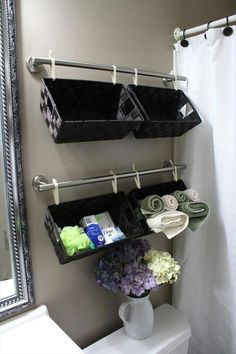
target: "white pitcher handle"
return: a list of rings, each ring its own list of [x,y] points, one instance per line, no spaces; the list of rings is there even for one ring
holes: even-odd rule
[[[131,305],[131,303],[129,302],[125,302],[121,304],[119,308],[119,317],[120,317],[122,321],[127,323],[128,321],[127,311],[127,307]]]

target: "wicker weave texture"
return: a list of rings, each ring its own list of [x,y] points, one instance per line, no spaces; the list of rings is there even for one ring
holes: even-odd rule
[[[124,138],[128,133],[138,128],[143,119],[133,99],[128,91],[123,85],[119,84],[114,85],[111,83],[80,80],[74,80],[56,79],[54,82],[51,78],[42,80],[40,107],[49,130],[55,142],[60,143],[107,140]]]
[[[134,134],[136,138],[176,137],[182,135],[197,125],[201,123],[201,120],[196,110],[186,95],[180,90],[169,89],[165,88],[129,85],[127,88],[134,100],[142,115],[145,122],[134,130]],[[183,113],[186,107],[186,115]]]
[[[127,242],[129,239],[138,237],[143,235],[144,231],[141,224],[133,211],[127,198],[123,192],[119,192],[116,194],[109,194],[83,199],[49,206],[46,214],[45,225],[59,260],[61,264],[67,263],[71,261],[85,257],[98,252],[113,248],[118,244]],[[125,235],[127,239],[92,250],[85,251],[70,257],[67,255],[58,233],[57,227],[63,228],[65,226],[71,226],[78,225],[81,218],[85,216],[98,214],[106,211],[108,211],[115,225],[119,226]]]

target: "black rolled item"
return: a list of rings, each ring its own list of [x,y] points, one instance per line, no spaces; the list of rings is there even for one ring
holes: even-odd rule
[[[127,89],[128,89],[136,103],[143,117],[144,121],[141,125],[135,128],[133,132],[137,139],[164,137],[177,137],[182,135],[197,125],[201,123],[201,120],[196,110],[186,95],[180,90],[165,88],[141,86],[128,85]]]
[[[138,127],[143,119],[133,99],[127,89],[121,84],[115,84],[103,82],[80,80],[57,79],[53,81],[52,79],[42,79],[40,107],[47,125],[55,143],[62,143],[122,139],[130,132]]]
[[[182,180],[177,180],[179,181],[175,181],[165,182],[160,184],[156,184],[147,186],[140,189],[135,189],[131,191],[128,195],[128,198],[130,202],[131,206],[135,213],[144,230],[144,233],[147,234],[154,233],[150,229],[146,221],[146,220],[145,216],[141,213],[139,202],[148,196],[153,195],[164,196],[162,195],[170,194],[175,191],[178,190],[182,191],[188,189]]]
[[[127,198],[123,192],[119,192],[116,194],[113,193],[64,203],[57,205],[49,205],[47,211],[45,221],[45,225],[60,263],[63,264],[70,262],[74,260],[86,257],[95,253],[104,251],[115,247],[132,239],[143,235],[144,231],[131,206]],[[58,227],[62,229],[64,227],[78,225],[81,218],[85,216],[98,214],[107,211],[108,211],[115,225],[119,227],[126,237],[124,240],[117,241],[91,250],[82,251],[76,255],[68,256],[58,231]]]

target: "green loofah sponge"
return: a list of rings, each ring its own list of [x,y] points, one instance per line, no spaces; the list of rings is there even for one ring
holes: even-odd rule
[[[77,253],[88,249],[94,249],[95,247],[91,240],[88,237],[84,232],[83,229],[77,226],[65,226],[60,233],[60,236],[62,240],[64,246],[68,255],[68,256],[72,256]]]

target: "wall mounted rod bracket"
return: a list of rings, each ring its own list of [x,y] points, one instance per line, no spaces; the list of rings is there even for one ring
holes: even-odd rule
[[[49,183],[48,179],[45,176],[41,175],[37,175],[39,176],[35,176],[32,182],[33,189],[38,192],[42,191],[41,190],[41,186]]]
[[[145,170],[137,171],[131,171],[123,173],[116,174],[117,179],[133,178],[137,176],[137,172],[138,172],[139,176],[149,175],[159,173],[168,172],[172,172],[176,170],[181,170],[186,169],[187,166],[185,164],[179,165],[174,165],[168,162],[164,162],[163,168]],[[105,175],[107,176],[102,176],[80,179],[81,180],[66,181],[58,182],[58,189],[77,186],[85,185],[104,182],[111,181],[115,178],[111,175]],[[55,189],[55,185],[48,180],[45,176],[39,175],[33,178],[32,183],[33,187],[36,192],[41,192]]]
[[[113,72],[114,68],[114,65],[97,64],[65,60],[55,59],[55,65],[58,66],[73,67],[85,69],[88,69],[104,71]],[[51,65],[51,59],[49,58],[31,56],[27,60],[26,64],[28,69],[31,73],[38,73],[41,69],[41,65]],[[153,77],[162,79],[173,80],[185,81],[188,79],[184,76],[177,76],[176,78],[173,74],[162,73],[154,71],[150,71],[141,69],[136,69],[139,76]],[[116,72],[119,73],[135,75],[135,69],[128,67],[122,67],[116,66]]]
[[[182,30],[179,28],[175,28],[174,33],[174,37],[176,41],[178,41],[182,39],[183,37],[181,34]]]
[[[28,69],[31,73],[37,73],[41,71],[41,65],[35,62],[35,57],[29,57],[26,62],[26,65]]]

